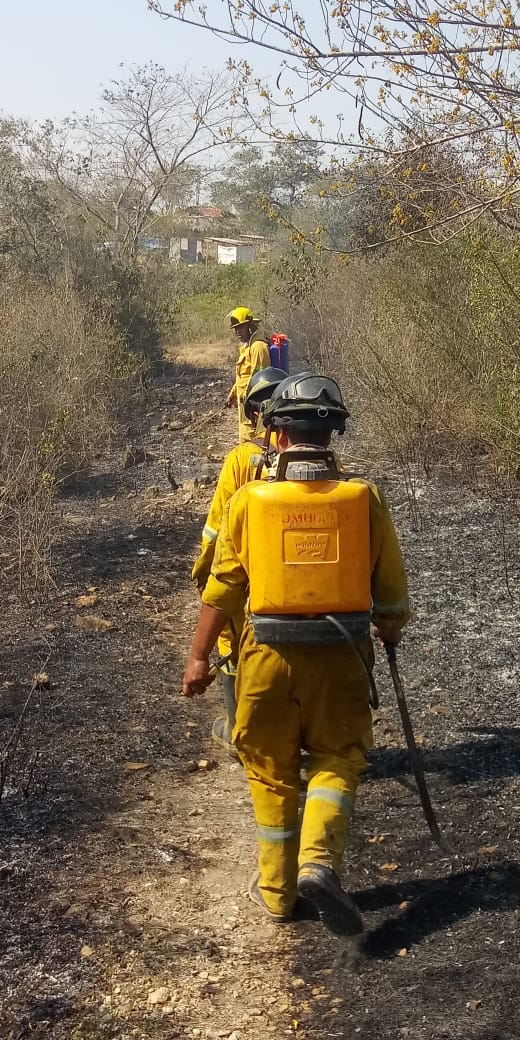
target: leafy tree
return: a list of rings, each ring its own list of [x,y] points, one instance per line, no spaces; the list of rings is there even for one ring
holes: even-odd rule
[[[103,92],[101,106],[84,120],[68,120],[58,128],[49,123],[32,142],[33,153],[46,175],[52,177],[69,196],[99,237],[124,253],[135,253],[139,236],[153,231],[156,221],[187,195],[198,176],[197,165],[203,157],[233,140],[235,121],[228,111],[229,82],[225,76],[205,72],[197,80],[184,74],[170,75],[157,64],[131,69],[126,78],[114,82]]]
[[[5,120],[0,123],[0,251],[4,266],[13,261],[18,268],[50,282],[58,266],[62,267],[62,237],[60,233],[61,215],[48,185],[40,178],[31,176],[25,165],[21,151],[23,128],[13,121]]]
[[[430,191],[432,170],[423,153],[457,155],[457,163],[464,166],[463,180],[453,179],[451,163],[436,170],[435,196],[443,204],[415,208],[415,220],[395,212],[393,221],[376,240],[381,244],[413,237],[438,244],[460,233],[486,213],[513,230],[520,225],[520,140],[518,132],[520,26],[510,0],[416,0],[394,4],[394,0],[324,0],[307,15],[304,4],[240,0],[200,8],[193,0],[150,0],[150,7],[165,17],[199,27],[233,43],[249,44],[252,52],[270,50],[280,56],[280,72],[273,87],[265,82],[247,58],[230,59],[230,68],[243,77],[234,99],[251,112],[250,88],[255,86],[263,104],[256,123],[270,139],[297,141],[308,135],[332,148],[339,169],[351,172],[342,192],[358,197],[365,184],[364,171],[377,162],[375,173],[385,183],[400,181],[399,196],[404,192],[403,181],[413,175],[414,185],[409,195],[421,192],[420,182],[426,182],[426,195]],[[349,128],[341,111],[334,132],[312,113],[312,99],[325,91],[356,108]],[[280,128],[280,115],[293,121],[288,130]],[[313,236],[313,241],[325,245],[323,231]],[[409,209],[418,200],[408,196]],[[354,176],[353,166],[361,170],[361,177]]]
[[[254,227],[260,230],[272,230],[272,217],[268,213],[274,207],[277,213],[289,214],[292,208],[301,202],[307,190],[316,180],[320,173],[320,163],[323,151],[315,141],[304,141],[292,143],[277,142],[271,153],[264,154],[260,147],[241,146],[227,170],[225,179],[216,182],[212,194],[214,202],[223,208],[237,213],[243,226]]]

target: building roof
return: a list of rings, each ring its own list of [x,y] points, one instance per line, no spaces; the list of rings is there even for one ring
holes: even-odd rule
[[[243,246],[249,244],[242,239],[236,239],[213,236],[205,235],[203,240],[234,246]]]
[[[187,208],[186,212],[192,215],[196,215],[210,219],[219,219],[223,217],[223,211],[217,207],[207,206],[191,206]]]

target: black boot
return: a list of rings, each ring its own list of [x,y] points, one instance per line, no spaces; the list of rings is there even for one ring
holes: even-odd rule
[[[332,869],[323,865],[310,863],[304,865],[299,869],[298,880],[298,894],[315,906],[319,913],[320,918],[325,927],[334,934],[340,936],[359,934],[363,929],[363,924],[361,916],[352,898],[343,890],[338,877]]]

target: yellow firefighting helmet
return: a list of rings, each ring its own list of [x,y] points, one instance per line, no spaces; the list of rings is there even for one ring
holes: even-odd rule
[[[252,324],[259,325],[259,320],[255,318],[252,312],[247,307],[239,306],[232,310],[227,316],[230,319],[231,327],[235,328],[240,325],[247,324]]]

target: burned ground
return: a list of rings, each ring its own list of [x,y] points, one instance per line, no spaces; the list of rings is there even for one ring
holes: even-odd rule
[[[189,573],[220,461],[235,437],[235,418],[219,411],[229,380],[225,358],[214,348],[203,363],[165,364],[144,407],[137,401],[127,440],[149,457],[123,470],[120,453],[111,453],[60,500],[53,591],[46,602],[21,601],[5,569],[0,734],[4,745],[35,674],[44,669],[49,681],[31,699],[18,752],[12,759],[3,800],[0,878],[0,1036],[8,1040],[54,1036],[58,1040],[217,1038],[249,1040],[296,1035],[304,1040],[361,1036],[369,1040],[497,1040],[520,1036],[516,1013],[518,962],[520,755],[518,704],[518,500],[511,489],[493,487],[484,479],[469,486],[454,469],[415,479],[412,500],[397,472],[380,474],[405,546],[415,616],[398,657],[434,803],[452,853],[448,857],[434,846],[423,821],[385,665],[379,653],[376,671],[382,704],[375,718],[375,742],[352,828],[344,878],[364,914],[366,930],[359,944],[334,941],[313,921],[274,927],[248,902],[245,892],[255,853],[252,817],[242,771],[211,745],[210,728],[219,703],[219,689],[190,704],[178,697],[182,667],[198,606]]]

